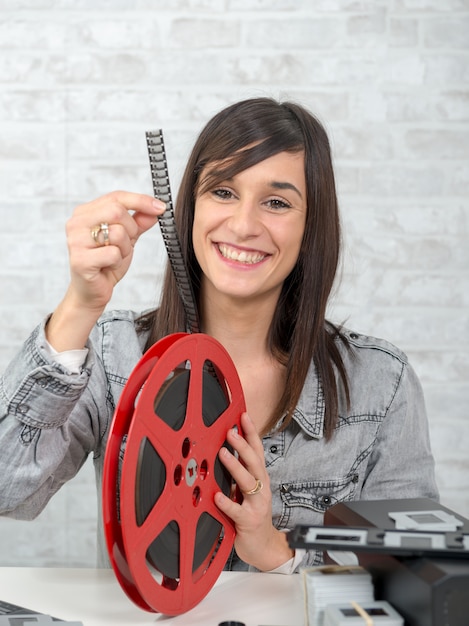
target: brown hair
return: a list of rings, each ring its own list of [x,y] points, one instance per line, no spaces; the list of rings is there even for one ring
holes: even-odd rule
[[[331,438],[338,416],[338,384],[343,384],[347,401],[349,397],[346,372],[337,346],[336,337],[347,343],[339,329],[325,320],[326,309],[337,271],[341,245],[340,223],[332,162],[328,137],[321,123],[301,105],[288,102],[279,103],[269,98],[254,98],[230,105],[212,118],[201,132],[190,155],[181,183],[175,209],[176,223],[187,268],[196,300],[199,296],[201,270],[194,253],[192,235],[196,192],[200,183],[200,172],[208,164],[222,163],[223,169],[210,170],[210,184],[227,178],[281,151],[304,152],[308,208],[303,239],[296,265],[284,283],[269,334],[269,343],[272,353],[286,368],[286,383],[283,394],[267,428],[272,430],[282,416],[286,415],[281,428],[288,426],[300,396],[309,367],[313,361],[323,388],[325,408],[325,437]],[[141,318],[141,327],[150,330],[146,349],[163,336],[186,329],[185,314],[172,271],[167,268],[159,309]],[[340,377],[336,381],[335,367]]]

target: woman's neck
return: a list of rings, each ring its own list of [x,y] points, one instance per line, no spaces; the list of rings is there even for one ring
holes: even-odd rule
[[[218,340],[228,351],[236,364],[240,366],[243,362],[256,360],[270,356],[268,349],[268,337],[276,302],[264,299],[260,302],[235,301],[229,298],[221,298],[211,299],[206,297],[202,298],[201,309],[202,327],[203,331]]]
[[[244,300],[239,301],[221,296],[211,299],[205,294],[201,306],[202,330],[219,341],[228,352],[237,370],[243,390],[247,410],[259,433],[265,433],[272,418],[275,414],[279,402],[284,390],[286,373],[284,367],[273,356],[269,347],[268,338],[272,319],[278,299],[264,297],[257,302]]]

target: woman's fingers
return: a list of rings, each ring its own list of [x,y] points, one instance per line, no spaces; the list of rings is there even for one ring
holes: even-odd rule
[[[116,226],[122,228],[133,245],[140,235],[156,224],[160,215],[164,212],[166,205],[162,202],[147,195],[121,191],[115,191],[77,208],[67,224],[67,234],[77,231],[81,236],[83,245],[90,248],[105,244],[103,235],[99,233],[95,241],[92,230],[96,228],[99,232],[101,224],[107,225],[110,245],[118,245],[123,240],[122,236],[114,237]]]
[[[227,442],[234,452],[225,447],[220,450],[219,456],[220,460],[229,472],[243,494],[251,498],[257,497],[264,488],[269,489],[269,478],[265,468],[264,453],[262,443],[252,422],[246,412],[241,419],[241,426],[244,434],[239,433],[237,429],[230,429],[227,434]]]
[[[110,299],[114,287],[122,278],[129,268],[133,255],[133,248],[140,235],[154,225],[166,208],[164,203],[148,195],[122,191],[115,191],[90,202],[77,207],[66,225],[72,280],[71,286],[77,300],[84,305],[95,309],[104,307]]]
[[[255,427],[248,414],[244,413],[241,418],[242,435],[235,429],[231,429],[227,434],[227,441],[237,453],[239,461],[234,457],[231,460],[227,454],[224,459],[231,465],[229,469],[233,469],[242,483],[238,483],[242,491],[251,491],[255,486],[257,478],[263,481],[269,479],[265,469],[264,452],[262,442],[257,432]],[[237,478],[233,476],[237,482]]]
[[[264,451],[262,441],[258,434],[255,426],[248,413],[246,412],[241,415],[241,425],[242,431],[246,440],[253,448],[264,463]]]

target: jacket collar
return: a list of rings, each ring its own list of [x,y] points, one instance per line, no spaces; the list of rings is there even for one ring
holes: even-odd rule
[[[323,388],[320,383],[314,363],[312,362],[308,371],[303,389],[296,408],[293,413],[293,418],[304,431],[313,437],[319,439],[324,436],[324,424],[325,408]]]

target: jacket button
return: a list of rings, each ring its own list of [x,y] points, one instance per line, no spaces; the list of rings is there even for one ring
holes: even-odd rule
[[[351,334],[350,332],[350,338],[354,339],[358,339],[359,337],[360,336],[356,333],[352,332]]]
[[[357,484],[359,480],[359,476],[358,474],[354,474],[352,477],[352,482],[356,484],[356,482]]]
[[[327,506],[331,504],[331,497],[327,495],[324,495],[321,500],[322,500],[322,503]]]
[[[270,451],[272,454],[276,454],[278,452],[278,448],[277,445],[273,445],[270,447]]]
[[[283,484],[284,485],[281,485],[280,489],[282,493],[287,493],[289,492],[289,488],[288,486]]]
[[[29,406],[25,404],[21,404],[20,406],[19,404],[18,410],[22,415],[27,414],[29,410]]]

